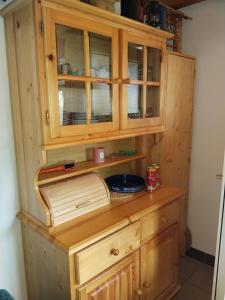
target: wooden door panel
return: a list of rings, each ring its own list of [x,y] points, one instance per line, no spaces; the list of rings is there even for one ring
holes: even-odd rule
[[[178,284],[177,279],[177,224],[165,232],[162,233],[158,236],[146,244],[141,248],[141,284],[143,292],[142,300],[148,300],[163,299],[174,290],[176,289]]]
[[[163,115],[165,92],[166,68],[165,41],[160,41],[148,36],[144,34],[137,35],[126,31],[121,31],[121,58],[122,62],[121,75],[122,82],[120,94],[121,101],[120,106],[120,125],[121,129],[146,127],[151,126],[162,126],[164,120]],[[159,64],[154,64],[159,66],[158,74],[159,72],[161,74],[158,79],[149,77],[149,75],[153,69],[147,64],[149,63],[148,56],[149,50],[154,51],[159,51],[160,55]],[[138,55],[134,55],[131,50],[129,52],[130,47],[137,50],[141,51],[140,57],[137,58]],[[153,61],[156,63],[157,59],[152,53]],[[132,73],[137,73],[133,77]],[[131,68],[128,66],[131,64]]]
[[[138,296],[136,292],[139,286],[139,256],[138,251],[132,255],[126,258],[121,262],[116,265],[102,275],[85,286],[78,291],[79,297],[80,300],[137,300]]]
[[[165,127],[167,129],[163,136],[162,142],[156,147],[160,155],[159,161],[161,168],[161,175],[162,183],[166,185],[174,185],[185,190],[188,193],[191,152],[192,134],[193,99],[194,90],[195,58],[187,57],[177,54],[169,53],[168,56],[167,92],[166,97],[166,103],[165,118],[166,122]],[[187,213],[187,207],[186,198],[183,198],[181,202],[180,227],[180,235],[179,239],[180,243],[180,248],[179,250],[181,255],[185,254],[186,241]]]

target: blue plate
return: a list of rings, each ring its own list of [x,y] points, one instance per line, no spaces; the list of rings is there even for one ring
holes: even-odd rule
[[[107,177],[105,180],[108,186],[110,191],[124,193],[131,193],[138,192],[144,189],[145,187],[145,180],[141,177],[135,175],[121,174],[123,175],[118,175]]]

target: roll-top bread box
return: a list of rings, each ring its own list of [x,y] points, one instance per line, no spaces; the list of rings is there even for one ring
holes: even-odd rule
[[[52,183],[45,185],[39,187],[40,193],[43,199],[46,203],[49,208],[52,226],[54,227],[63,223],[71,220],[81,215],[106,205],[110,203],[110,196],[108,188],[103,178],[99,175],[95,173],[91,173],[84,175],[75,177],[57,182]]]

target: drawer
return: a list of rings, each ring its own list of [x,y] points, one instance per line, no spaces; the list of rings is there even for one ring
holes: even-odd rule
[[[148,239],[157,234],[168,227],[176,222],[178,222],[179,218],[179,203],[178,201],[174,201],[174,202],[150,214],[146,216],[141,219],[141,240],[143,241]]]
[[[123,229],[98,242],[83,250],[75,254],[75,260],[76,284],[82,284],[95,276],[99,273],[111,266],[132,252],[140,246],[140,222],[136,222]]]

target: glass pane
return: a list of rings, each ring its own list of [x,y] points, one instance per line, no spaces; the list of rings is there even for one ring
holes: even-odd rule
[[[128,78],[132,80],[143,80],[143,59],[144,47],[140,45],[128,43]]]
[[[91,86],[91,111],[92,109],[91,118],[91,123],[113,122],[112,121],[112,96],[111,85],[107,84],[99,83],[92,83]]]
[[[138,85],[128,85],[128,119],[139,119],[143,117],[143,87]]]
[[[160,81],[161,65],[161,51],[160,49],[152,48],[147,48],[147,80],[150,81],[155,81],[159,82]]]
[[[112,77],[111,72],[111,45],[112,43],[111,38],[93,33],[89,33],[90,47],[90,60],[91,76],[95,77],[108,78]]]
[[[146,118],[157,117],[161,116],[160,115],[160,96],[159,87],[147,87],[146,104]]]
[[[84,48],[84,35],[83,31],[65,26],[60,25],[56,25],[56,31],[57,51],[58,73],[61,74],[67,74],[81,76],[85,75],[85,71]]]
[[[60,120],[60,124],[64,126],[71,125],[87,124],[86,123],[86,106],[85,87],[85,83],[83,82],[79,82],[65,81],[60,80],[58,83],[59,110]]]

